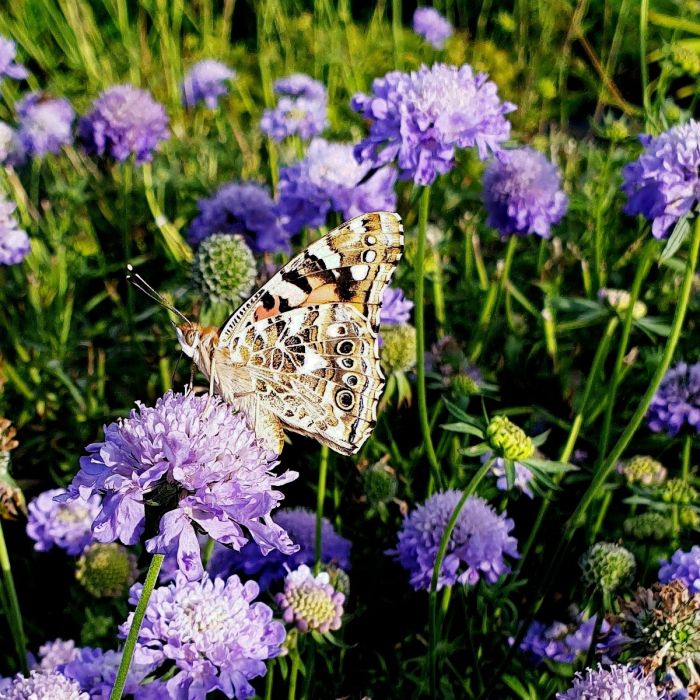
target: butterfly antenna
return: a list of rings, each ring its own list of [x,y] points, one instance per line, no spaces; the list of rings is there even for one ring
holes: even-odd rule
[[[190,322],[185,315],[171,304],[170,304],[149,284],[145,280],[140,274],[134,272],[133,266],[127,263],[127,272],[126,279],[137,289],[146,296],[165,308],[178,316],[188,323]]]

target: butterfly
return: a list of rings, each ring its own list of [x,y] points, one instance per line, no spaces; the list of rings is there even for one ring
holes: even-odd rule
[[[377,419],[377,406],[385,384],[379,360],[378,331],[382,295],[402,255],[404,242],[401,218],[393,212],[375,212],[356,217],[332,230],[295,257],[226,319],[219,329],[185,320],[175,327],[180,347],[210,381],[210,390],[245,415],[250,428],[272,451],[281,452],[285,429],[310,437],[345,455],[356,453],[371,434]]]

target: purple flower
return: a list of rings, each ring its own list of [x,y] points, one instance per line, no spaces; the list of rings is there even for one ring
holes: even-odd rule
[[[52,98],[41,93],[34,92],[26,95],[16,105],[20,126],[18,135],[26,152],[29,156],[43,156],[49,153],[58,153],[62,146],[71,144],[73,140],[72,133],[72,124],[75,118],[75,112],[67,100],[60,98]]]
[[[623,179],[622,188],[628,199],[624,212],[630,215],[640,214],[652,222],[652,233],[655,238],[662,239],[667,237],[671,228],[680,217],[692,210],[700,196],[700,123],[692,119],[685,124],[678,125],[656,137],[641,135],[640,140],[645,149],[637,160],[625,166],[622,171]]]
[[[340,628],[345,598],[344,594],[335,590],[330,584],[330,578],[328,572],[322,572],[315,576],[307,565],[301,565],[297,570],[289,572],[285,579],[284,591],[275,596],[276,603],[281,607],[283,620],[288,623],[294,623],[301,632],[317,631],[322,634]]]
[[[287,555],[275,550],[263,556],[256,544],[250,543],[237,552],[222,546],[216,546],[208,568],[210,575],[226,578],[233,573],[237,573],[247,578],[255,578],[263,591],[267,590],[271,583],[284,578],[288,570],[297,568],[303,564],[312,565],[315,561],[315,537],[316,517],[313,511],[301,508],[279,510],[275,515],[275,519],[279,526],[286,530],[290,538],[300,547],[297,552]],[[321,563],[326,564],[333,564],[346,571],[350,569],[351,542],[336,533],[332,525],[327,519],[323,517],[321,535]]]
[[[501,575],[511,571],[503,556],[518,557],[516,538],[509,535],[514,526],[513,521],[497,513],[482,497],[470,496],[461,510],[454,530],[450,538],[438,580],[438,590],[444,586],[459,583],[465,585],[475,584],[482,578],[488,583],[495,583]],[[440,542],[448,522],[461,496],[461,491],[449,490],[433,495],[406,516],[399,534],[396,550],[387,552],[397,558],[410,575],[410,582],[415,590],[429,590]]]
[[[594,698],[598,700],[662,700],[663,695],[656,688],[653,683],[653,679],[645,677],[638,672],[625,665],[613,665],[606,669],[599,665],[597,669],[588,668],[584,673],[577,673],[572,686],[568,691],[556,695],[557,700],[590,700]]]
[[[647,414],[648,427],[655,432],[665,431],[670,436],[676,436],[685,424],[700,433],[700,362],[690,365],[684,362],[679,362],[667,372],[651,402]]]
[[[680,580],[687,586],[691,594],[696,594],[700,593],[700,546],[694,545],[688,552],[678,549],[673,555],[670,561],[663,559],[659,574],[659,581],[662,583],[668,583],[674,580]]]
[[[93,540],[91,526],[100,511],[100,498],[96,493],[67,502],[57,502],[54,498],[66,495],[67,490],[58,488],[43,492],[28,504],[28,519],[26,530],[29,537],[35,540],[34,550],[47,551],[56,545],[71,555],[79,555],[88,544]]]
[[[421,36],[432,45],[435,49],[442,49],[446,40],[453,35],[453,28],[449,21],[436,10],[431,7],[418,7],[414,13],[413,18],[413,28],[414,32]]]
[[[281,169],[279,188],[279,206],[280,218],[286,230],[293,236],[305,227],[317,227],[323,225],[329,212],[340,212],[346,220],[372,210],[393,210],[396,205],[396,196],[393,190],[397,174],[391,167],[383,167],[362,182],[372,168],[370,163],[358,164],[353,157],[353,148],[350,144],[334,143],[318,138],[311,142],[305,158],[297,163]]]
[[[429,68],[425,66],[409,74],[395,71],[373,81],[373,95],[357,94],[352,98],[352,108],[370,121],[369,136],[355,148],[355,156],[359,162],[369,161],[374,167],[397,161],[401,179],[412,179],[418,185],[430,185],[440,174],[448,172],[454,165],[455,149],[476,147],[480,158],[485,160],[490,153],[498,151],[502,142],[510,137],[510,124],[503,115],[515,109],[513,104],[499,100],[496,86],[485,73],[474,74],[472,67],[466,64],[459,68],[438,63]]]
[[[530,498],[534,498],[530,485],[534,477],[532,472],[525,464],[515,461],[514,466],[515,476],[513,486],[515,489],[520,491]],[[508,491],[508,482],[505,467],[505,460],[498,456],[494,461],[490,471],[492,476],[497,477],[496,486],[501,491]],[[482,463],[493,457],[492,453],[487,453],[481,456]]]
[[[285,635],[284,626],[273,619],[272,610],[262,602],[254,602],[260,590],[254,581],[243,584],[236,575],[225,580],[219,578],[212,580],[205,574],[200,581],[190,582],[180,573],[174,583],[156,588],[149,600],[134,657],[136,662],[155,667],[165,662],[174,664],[175,674],[166,682],[170,697],[204,699],[207,693],[219,690],[228,698],[250,698],[255,692],[249,680],[266,674],[265,661],[280,654]],[[135,605],[141,595],[142,585],[137,583],[132,589],[130,602]],[[121,636],[126,636],[133,618],[133,612],[121,628]]]
[[[60,670],[61,666],[68,663],[76,658],[79,652],[73,640],[67,640],[58,639],[46,643],[39,648],[38,656],[40,660],[35,670],[48,671]]]
[[[199,215],[190,223],[188,239],[191,244],[196,245],[214,233],[241,234],[256,253],[267,252],[290,251],[289,235],[279,223],[276,208],[265,186],[252,182],[230,182],[220,187],[211,197],[198,200]]]
[[[29,74],[25,67],[19,64],[15,63],[16,50],[16,46],[15,42],[5,37],[0,36],[0,83],[5,76],[17,80],[25,79]]]
[[[0,165],[12,166],[21,165],[25,159],[25,150],[18,133],[11,127],[7,123],[0,121]]]
[[[552,225],[560,221],[567,209],[568,197],[561,189],[561,177],[558,168],[548,161],[545,156],[530,147],[499,152],[485,172],[483,183],[483,200],[489,215],[487,223],[498,230],[504,236],[511,234],[526,235],[535,233],[545,238],[550,238]]]
[[[107,154],[116,160],[123,161],[133,154],[137,165],[152,160],[153,152],[160,142],[169,138],[168,118],[163,106],[154,100],[150,92],[126,84],[113,86],[102,92],[92,105],[92,111],[80,119],[78,129],[79,137],[88,151],[101,156]]]
[[[301,97],[311,100],[326,100],[326,90],[324,85],[305,74],[301,73],[296,73],[277,80],[274,85],[274,92],[279,95],[298,98]]]
[[[195,528],[223,544],[239,549],[249,541],[245,528],[264,554],[276,548],[285,553],[297,551],[284,529],[272,521],[270,514],[284,496],[274,488],[296,478],[297,474],[289,471],[277,477],[272,470],[278,463],[276,455],[267,451],[248,427],[243,415],[234,413],[219,397],[168,392],[152,408],[139,404],[129,417],[106,426],[104,442],[89,445],[66,500],[97,493],[105,494],[102,507],[93,524],[93,537],[102,543],[120,540],[125,544],[137,544],[145,528],[145,500],[167,510],[160,520],[159,533],[145,543],[148,551],[176,555],[180,569],[192,580],[202,576],[200,549]]]
[[[19,674],[13,679],[8,689],[4,691],[2,697],[6,700],[90,700],[88,693],[82,692],[77,682],[68,678],[56,671],[51,672],[41,671],[31,671],[29,677],[23,677]]]
[[[183,106],[192,107],[203,101],[209,109],[217,109],[219,97],[228,94],[228,87],[225,82],[236,77],[236,73],[221,62],[214,60],[203,60],[192,66],[183,81],[181,88]]]
[[[7,200],[1,191],[0,194],[0,265],[12,265],[20,263],[30,251],[30,242],[29,238],[24,230],[19,228],[18,223],[14,215],[16,205],[12,202]]]
[[[386,287],[382,299],[382,303],[380,311],[380,323],[391,325],[410,322],[410,312],[414,305],[412,301],[406,299],[403,290],[398,288]]]

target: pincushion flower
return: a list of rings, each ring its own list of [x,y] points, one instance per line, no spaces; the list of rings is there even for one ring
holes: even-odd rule
[[[614,665],[606,669],[599,665],[597,669],[588,669],[583,673],[577,673],[571,688],[563,693],[556,693],[557,700],[662,700],[663,696],[654,685],[653,680],[625,665]]]
[[[690,365],[685,362],[679,362],[667,372],[651,402],[647,414],[648,427],[655,432],[665,432],[671,436],[676,436],[685,425],[696,432],[700,432],[700,362]]]
[[[405,298],[404,292],[400,288],[386,287],[382,297],[382,303],[379,316],[381,324],[395,325],[398,324],[410,322],[410,313],[414,305],[413,302]]]
[[[38,655],[40,660],[36,670],[47,671],[54,671],[76,658],[79,652],[73,640],[68,640],[57,639],[46,643],[39,648]]]
[[[81,140],[87,150],[98,155],[108,155],[118,161],[124,161],[133,155],[137,164],[150,161],[157,146],[169,137],[168,118],[162,105],[154,100],[150,92],[125,84],[111,87],[101,93],[92,106],[92,110],[79,120],[78,133]]]
[[[670,560],[663,560],[659,573],[659,581],[662,583],[668,583],[674,580],[678,580],[684,583],[692,594],[700,594],[700,546],[694,545],[689,551],[685,552],[680,549],[676,550]]]
[[[551,237],[551,226],[559,222],[567,210],[568,198],[561,188],[561,176],[558,168],[548,161],[545,156],[530,147],[499,152],[489,165],[484,175],[482,197],[488,213],[488,225],[494,227],[504,236],[512,234],[523,235],[536,234],[544,238]]]
[[[219,61],[209,59],[200,61],[192,66],[186,75],[181,86],[182,101],[184,106],[193,107],[202,102],[210,109],[216,109],[220,97],[228,94],[227,82],[236,76],[235,72]]]
[[[280,654],[285,632],[282,624],[273,620],[272,610],[262,602],[255,602],[259,592],[258,584],[251,580],[243,584],[235,574],[226,580],[218,578],[212,580],[205,574],[200,581],[190,582],[181,573],[172,584],[155,588],[148,603],[143,624],[139,634],[134,659],[138,663],[155,667],[167,662],[174,664],[175,673],[167,682],[167,689],[172,697],[204,700],[208,693],[219,690],[228,698],[249,698],[255,694],[249,680],[266,674],[265,661]],[[142,592],[142,584],[136,584],[132,589],[130,601],[135,606]],[[121,628],[122,635],[127,635],[133,616],[133,612]]]
[[[504,557],[518,557],[516,538],[509,535],[515,524],[504,515],[500,515],[483,499],[477,496],[469,496],[460,513],[454,530],[449,540],[445,558],[438,579],[438,590],[447,585],[473,585],[482,579],[487,583],[495,583],[501,575],[511,570]],[[459,491],[450,490],[434,494],[405,517],[399,534],[396,549],[388,552],[399,560],[410,576],[410,582],[415,590],[429,590],[440,542],[452,514],[462,495]]]
[[[453,28],[449,21],[436,10],[431,7],[420,7],[415,10],[413,17],[413,29],[415,33],[421,36],[432,45],[435,49],[442,49],[446,40],[453,35]]]
[[[458,67],[438,63],[411,73],[392,72],[373,81],[373,94],[356,94],[352,100],[352,107],[369,121],[369,136],[355,147],[355,158],[362,163],[368,161],[374,166],[381,166],[396,161],[401,179],[413,179],[416,184],[429,185],[441,174],[453,169],[456,148],[476,148],[481,160],[500,149],[500,145],[510,137],[510,124],[504,115],[516,108],[513,104],[499,100],[496,86],[485,73],[475,74],[468,64]]]
[[[24,161],[25,157],[25,150],[19,135],[16,130],[4,122],[0,121],[0,165],[11,166],[21,165]]]
[[[24,677],[18,674],[4,691],[1,697],[5,700],[90,700],[89,694],[81,691],[79,684],[75,681],[68,678],[58,671],[31,671],[28,677]]]
[[[201,577],[202,569],[197,531],[203,531],[220,543],[239,549],[249,541],[244,528],[264,553],[277,549],[285,553],[297,551],[286,532],[272,521],[271,512],[283,497],[276,487],[296,478],[297,473],[288,471],[277,477],[272,471],[278,463],[276,455],[266,450],[248,427],[242,414],[235,414],[220,398],[168,392],[151,407],[140,404],[128,417],[106,426],[104,441],[89,445],[66,499],[77,499],[80,495],[105,494],[102,506],[93,524],[94,539],[101,542],[120,541],[126,545],[139,542],[145,526],[145,502],[166,510],[161,519],[158,534],[145,543],[149,552],[176,555],[180,569],[192,580]]]
[[[26,68],[22,65],[15,62],[16,54],[16,43],[7,37],[0,36],[0,84],[4,77],[20,80],[26,78],[29,74]]]
[[[281,221],[289,234],[296,234],[305,227],[317,227],[323,225],[330,212],[339,212],[345,220],[369,211],[395,210],[396,205],[396,195],[393,189],[396,179],[396,171],[390,167],[382,167],[363,182],[372,169],[371,163],[357,163],[353,157],[353,146],[346,143],[333,143],[317,137],[311,143],[303,160],[281,169],[280,176],[278,204]]]
[[[75,112],[67,100],[60,98],[54,98],[35,92],[27,95],[17,102],[16,108],[20,124],[18,135],[26,153],[30,156],[43,156],[50,153],[58,153],[63,146],[71,144],[73,140],[72,131],[72,125],[75,118]]]
[[[623,179],[622,189],[628,199],[624,212],[631,215],[640,214],[652,223],[652,235],[658,239],[668,238],[672,227],[680,217],[690,212],[698,202],[700,194],[700,123],[691,119],[685,124],[678,125],[655,137],[643,135],[640,140],[645,150],[637,160],[625,166],[622,171]]]
[[[20,263],[30,252],[30,239],[24,230],[20,228],[14,214],[17,205],[7,199],[0,190],[0,265],[12,265]]]

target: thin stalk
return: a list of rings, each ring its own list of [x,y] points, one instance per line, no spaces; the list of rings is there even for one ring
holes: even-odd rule
[[[122,696],[142,623],[151,594],[156,584],[162,563],[165,555],[161,554],[154,554],[149,566],[141,595],[133,615],[131,625],[124,646],[120,663],[110,696],[110,700],[120,700]]]
[[[267,670],[266,678],[265,683],[265,691],[264,700],[272,700],[272,693],[274,681],[274,676],[275,664],[274,659],[269,662]]]
[[[402,0],[392,0],[392,29],[394,46],[395,66],[397,69],[401,69],[403,65],[403,61],[402,10]]]
[[[0,564],[8,607],[8,621],[11,629],[20,669],[23,675],[28,675],[26,644],[26,638],[23,627],[23,623],[10,562],[2,525],[0,520]]]
[[[315,534],[315,556],[314,573],[318,574],[321,566],[322,550],[322,527],[323,509],[325,497],[328,465],[329,454],[329,450],[328,446],[322,444],[320,452],[319,470],[316,513]]]
[[[692,438],[690,434],[686,434],[683,446],[681,466],[682,466],[681,477],[684,481],[688,481],[690,470],[691,460]]]
[[[592,664],[594,658],[597,638],[601,630],[604,614],[607,608],[604,602],[602,605],[598,606],[598,610],[595,612],[596,617],[589,647],[587,651],[584,668],[589,668]]]
[[[290,671],[288,693],[288,700],[296,700],[296,693],[298,674],[300,667],[300,659],[298,651],[297,649],[292,656],[292,662]]]
[[[641,0],[640,5],[640,69],[643,104],[645,120],[648,120],[651,110],[649,91],[649,77],[647,61],[647,42],[648,30],[649,0]]]

